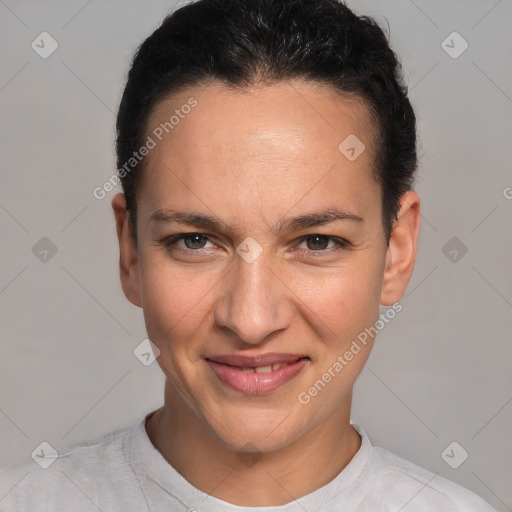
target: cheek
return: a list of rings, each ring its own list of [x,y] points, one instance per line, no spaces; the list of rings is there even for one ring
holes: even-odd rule
[[[365,259],[356,265],[348,265],[324,272],[324,268],[320,273],[317,268],[314,273],[300,275],[300,279],[296,279],[297,295],[308,309],[321,319],[325,329],[331,332],[331,336],[341,334],[343,339],[374,322],[379,313],[379,307],[380,291],[382,279],[375,263]]]
[[[204,274],[199,275],[191,268],[185,269],[170,265],[159,257],[147,257],[143,266],[141,284],[144,317],[149,337],[159,348],[163,352],[182,350],[194,345],[189,342],[192,335],[201,340],[200,332],[201,326],[210,319],[208,312],[212,310],[211,299],[211,294],[220,277]]]

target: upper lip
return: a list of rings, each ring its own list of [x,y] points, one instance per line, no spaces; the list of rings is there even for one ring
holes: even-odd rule
[[[215,362],[243,368],[253,368],[277,364],[292,363],[302,358],[306,358],[306,354],[276,353],[267,353],[253,356],[241,355],[219,355],[209,356],[205,359]]]

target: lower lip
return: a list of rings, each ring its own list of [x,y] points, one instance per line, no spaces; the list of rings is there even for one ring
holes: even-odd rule
[[[258,395],[270,393],[295,378],[304,367],[309,360],[307,359],[302,359],[296,362],[268,373],[244,372],[235,367],[209,360],[206,361],[219,380],[233,389],[251,395]]]

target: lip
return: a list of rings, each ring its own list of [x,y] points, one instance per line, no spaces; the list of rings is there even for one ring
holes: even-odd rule
[[[250,395],[258,395],[271,393],[296,377],[310,360],[305,354],[288,354],[268,353],[254,356],[238,355],[223,355],[207,357],[206,361],[217,378],[226,385],[235,390]],[[242,368],[246,369],[285,363],[288,365],[266,373],[244,372]]]
[[[244,355],[217,355],[209,356],[205,359],[232,366],[246,368],[252,368],[270,365],[278,363],[284,364],[285,363],[292,363],[299,360],[299,359],[309,357],[305,354],[279,353],[266,353],[252,356]]]

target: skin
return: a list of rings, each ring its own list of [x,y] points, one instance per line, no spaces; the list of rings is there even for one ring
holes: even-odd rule
[[[388,246],[385,241],[381,216],[381,190],[370,171],[374,156],[372,123],[363,101],[318,84],[296,81],[258,86],[240,93],[215,82],[190,88],[160,102],[152,112],[148,127],[158,126],[193,95],[199,104],[146,156],[146,168],[137,197],[137,245],[134,239],[123,193],[112,200],[120,247],[120,276],[125,295],[135,305],[143,309],[148,335],[161,352],[157,360],[166,377],[164,406],[149,418],[145,427],[152,442],[170,464],[195,487],[215,497],[240,506],[278,506],[305,495],[328,483],[347,465],[360,447],[361,438],[349,423],[353,385],[370,355],[373,339],[305,406],[296,397],[309,389],[364,330],[379,319],[379,305],[389,306],[401,300],[413,270],[420,228],[420,202],[416,192],[405,192]],[[271,393],[257,396],[237,392],[221,383],[203,358],[215,354],[260,354],[269,352],[304,353],[311,359],[296,378]],[[362,222],[346,220],[297,231],[276,233],[271,229],[284,219],[329,208],[345,209],[362,217]],[[165,208],[198,212],[217,217],[237,230],[227,233],[150,220],[152,212]],[[366,144],[366,150],[352,163],[337,148],[350,133]],[[235,250],[250,235],[263,248],[260,257],[248,264]],[[159,242],[172,235],[197,232],[208,235],[207,241],[181,240],[168,249]],[[331,239],[310,239],[316,234],[348,240],[349,246],[339,249]],[[238,454],[252,450],[254,463],[246,465]]]

